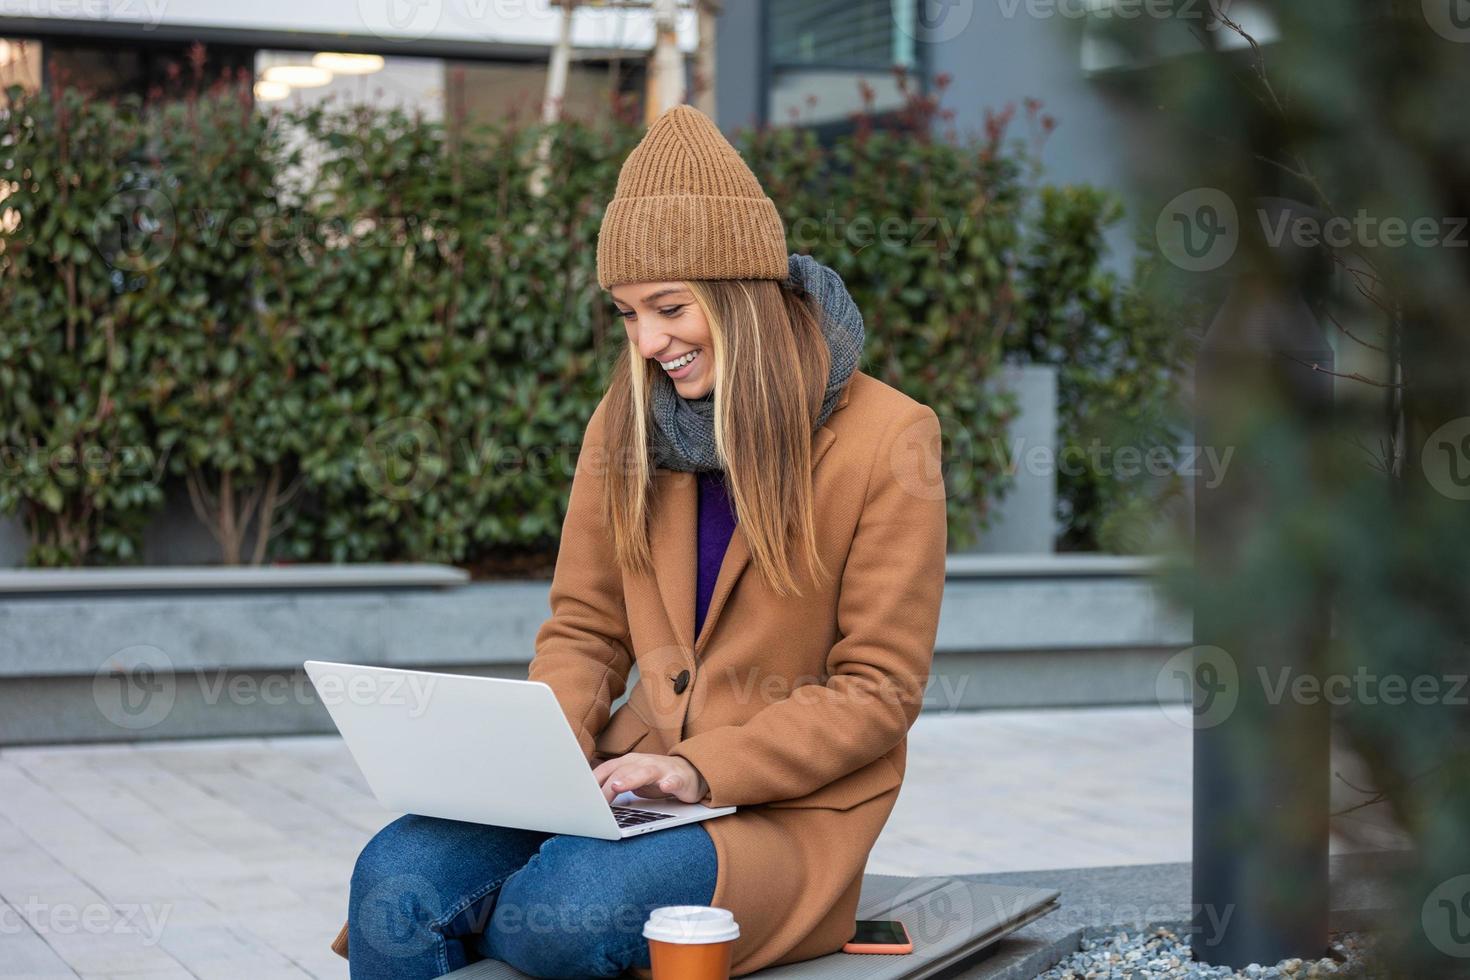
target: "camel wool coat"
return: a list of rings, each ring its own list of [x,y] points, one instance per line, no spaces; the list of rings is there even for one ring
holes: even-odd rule
[[[550,686],[591,765],[627,752],[669,754],[689,760],[707,782],[706,806],[738,806],[737,812],[703,822],[718,855],[713,905],[731,910],[740,928],[732,956],[732,977],[837,951],[851,937],[866,860],[897,799],[905,768],[907,732],[920,710],[932,658],[945,575],[946,505],[940,462],[940,426],[935,411],[860,370],[853,373],[829,418],[813,434],[813,480],[817,544],[830,577],[814,584],[799,561],[795,570],[804,595],[781,597],[769,589],[752,562],[738,522],[723,559],[701,633],[695,638],[697,481],[696,474],[655,468],[651,518],[652,573],[619,570],[600,511],[605,454],[600,450],[605,398],[594,411],[583,436],[549,595],[551,616],[538,630],[527,678]],[[640,675],[626,702],[609,715],[636,662]]]

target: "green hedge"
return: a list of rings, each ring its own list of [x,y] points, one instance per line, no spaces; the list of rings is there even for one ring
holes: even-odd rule
[[[1166,271],[1153,238],[1139,239],[1128,280],[1107,267],[1104,231],[1121,220],[1123,210],[1115,196],[1086,185],[1040,188],[1032,221],[1037,229],[1026,257],[1018,327],[1006,336],[1007,357],[1056,365],[1058,372],[1057,494],[1062,550],[1102,550],[1118,553],[1149,553],[1162,548],[1163,513],[1187,506],[1186,477],[1177,472],[1177,464],[1190,465],[1178,449],[1193,440],[1182,389],[1195,338],[1180,325],[1199,321],[1201,298],[1168,293],[1158,286]]]
[[[37,566],[138,561],[142,529],[160,507],[166,480],[187,487],[197,513],[219,540],[224,560],[429,560],[484,567],[553,553],[578,444],[623,337],[595,275],[595,243],[602,210],[641,128],[624,118],[462,129],[390,109],[346,106],[255,112],[243,86],[221,85],[166,102],[92,100],[72,89],[27,96],[12,88],[0,174],[9,190],[0,258],[0,412],[7,457],[0,469],[0,511],[23,514]],[[1066,254],[1063,238],[1096,235],[1117,216],[1087,197],[1058,222],[1032,220],[1042,199],[1029,151],[997,125],[978,147],[928,137],[935,105],[915,96],[906,125],[860,131],[824,150],[807,131],[774,128],[744,133],[741,147],[785,215],[793,248],[833,265],[849,284],[869,325],[864,369],[933,406],[944,421],[953,546],[969,545],[1006,483],[1003,432],[1014,406],[992,375],[1037,323],[1035,294],[1059,263],[1086,262],[1076,275],[1098,276],[1097,257]],[[531,193],[530,175],[542,137],[548,140],[546,193]],[[1094,306],[1084,318],[1105,319],[1116,311]]]

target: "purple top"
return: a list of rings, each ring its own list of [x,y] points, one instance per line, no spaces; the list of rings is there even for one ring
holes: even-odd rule
[[[722,561],[736,523],[733,506],[724,487],[724,473],[720,471],[698,473],[697,583],[695,617],[695,637],[700,634]]]

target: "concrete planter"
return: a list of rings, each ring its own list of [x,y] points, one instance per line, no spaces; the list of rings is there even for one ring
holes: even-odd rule
[[[300,667],[306,659],[326,659],[524,678],[537,631],[549,614],[547,581],[469,583],[460,569],[429,565],[360,565],[234,569],[194,567],[0,572],[0,745],[320,732],[333,729]],[[1147,559],[1045,556],[1027,558],[954,555],[950,564],[926,710],[943,711],[1014,706],[1145,703],[1155,699],[1155,677],[1169,656],[1190,644],[1190,621],[1166,609],[1150,581],[1156,567]]]
[[[1011,486],[994,508],[989,527],[980,532],[979,541],[969,553],[1031,555],[1052,554],[1058,530],[1056,515],[1056,473],[1049,461],[1054,458],[1058,442],[1057,411],[1057,369],[1050,365],[1007,365],[1001,373],[1002,383],[1017,396],[1018,412],[1002,439],[1010,452],[1015,469]],[[990,434],[976,434],[975,438],[991,438]]]

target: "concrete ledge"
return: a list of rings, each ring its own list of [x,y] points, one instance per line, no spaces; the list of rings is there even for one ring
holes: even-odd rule
[[[971,710],[1034,707],[1071,707],[1157,703],[1157,679],[1170,657],[1190,644],[1186,641],[1162,647],[951,651],[936,651],[923,704],[924,710]]]
[[[300,666],[267,670],[213,669],[182,670],[152,677],[155,701],[149,703],[138,697],[133,701],[144,709],[133,717],[121,711],[118,689],[106,675],[82,677],[25,677],[0,680],[0,746],[164,740],[205,737],[256,737],[335,733],[329,714],[319,702],[307,676]],[[525,666],[493,666],[471,669],[449,665],[426,665],[435,670],[524,680]]]
[[[1169,607],[1148,573],[1121,571],[1047,575],[1028,567],[1013,576],[991,571],[984,575],[962,574],[947,578],[936,646],[937,651],[1056,649],[1092,649],[1190,644],[1192,619]]]
[[[538,631],[549,613],[547,580],[468,582],[460,569],[428,565],[290,566],[262,569],[176,568],[0,572],[0,744],[332,731],[300,668],[308,658],[523,677]],[[1143,703],[1154,701],[1157,673],[1171,655],[1191,643],[1189,617],[1171,610],[1154,589],[1154,560],[1099,556],[1017,557],[958,555],[951,559],[925,710]],[[170,685],[173,706],[164,721],[123,730],[102,709],[118,661],[144,664]]]
[[[258,567],[190,566],[61,569],[0,569],[0,598],[22,595],[137,593],[254,590],[290,590],[358,588],[449,587],[469,582],[468,572],[453,566],[427,563],[362,563],[358,564],[295,564]]]
[[[1011,555],[999,555],[963,553],[948,555],[946,563],[946,575],[949,580],[976,578],[1067,578],[1096,576],[1117,577],[1153,576],[1165,569],[1165,559],[1154,556],[1130,556],[1078,553]]]
[[[0,603],[0,677],[90,675],[120,649],[144,644],[161,650],[174,670],[262,670],[299,667],[306,658],[405,666],[495,664],[526,664],[533,652],[535,631],[549,614],[546,582],[522,583],[479,583],[453,588],[359,588],[347,590],[242,590],[218,594],[196,591],[173,594],[111,592],[106,598],[70,594],[36,595]]]
[[[146,643],[164,650],[176,668],[262,669],[299,666],[304,659],[349,659],[393,665],[525,664],[533,654],[535,634],[550,612],[545,580],[469,582],[462,569],[434,565],[378,565],[370,566],[292,566],[263,569],[177,568],[0,572],[0,677],[91,674],[118,648]],[[1043,653],[1113,649],[1123,652],[1181,647],[1190,643],[1190,617],[1171,609],[1156,592],[1147,559],[953,556],[943,600],[935,654],[993,653],[1005,658],[1028,650]]]

